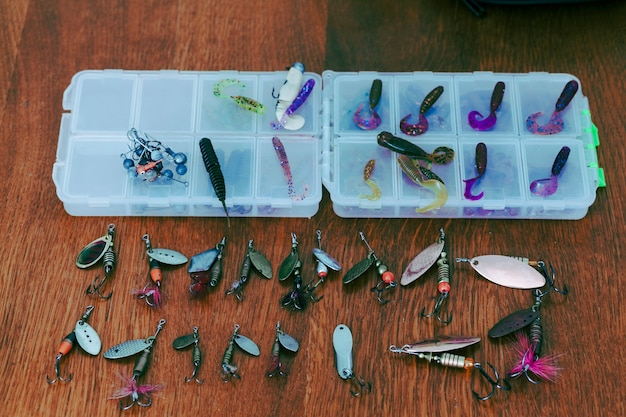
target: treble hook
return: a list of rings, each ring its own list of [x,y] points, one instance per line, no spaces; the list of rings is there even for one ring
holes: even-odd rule
[[[447,312],[442,316],[441,312],[443,308],[444,303],[448,300],[449,292],[442,292],[438,297],[433,297],[435,300],[435,304],[432,311],[425,315],[425,307],[423,307],[420,313],[422,317],[427,318],[434,316],[443,324],[449,324],[452,320],[452,313]]]
[[[553,290],[558,293],[562,295],[566,295],[570,292],[566,284],[564,284],[562,289],[557,288],[554,283],[556,279],[554,268],[550,263],[550,272],[548,272],[545,262],[541,260],[537,262],[537,267],[541,270],[540,272],[545,276],[548,287],[545,292],[540,295],[542,297],[546,294]]]
[[[71,350],[73,346],[76,341],[76,337],[74,331],[67,336],[63,340],[59,348],[59,351],[55,359],[55,378],[51,379],[46,375],[46,379],[48,384],[53,384],[59,380],[65,382],[70,382],[72,379],[72,373],[67,378],[61,377],[60,366],[60,362],[61,358],[67,354]]]
[[[192,355],[192,362],[194,366],[192,373],[190,377],[185,377],[184,379],[186,383],[190,382],[191,380],[195,380],[195,382],[199,384],[203,384],[205,380],[200,380],[196,376],[200,366],[201,362],[201,352],[199,347],[198,326],[193,328],[194,345]]]
[[[362,376],[358,376],[349,370],[345,368],[344,372],[350,380],[357,388],[356,390],[350,390],[351,395],[355,397],[359,397],[362,393],[364,389],[371,393],[372,386],[371,382],[365,380]]]
[[[450,286],[450,266],[447,259],[448,254],[444,246],[444,250],[440,254],[437,262],[438,270],[438,284],[437,288],[439,295],[433,299],[435,299],[435,305],[431,313],[425,315],[425,306],[421,312],[422,317],[430,317],[435,316],[442,324],[449,324],[452,320],[452,313],[446,313],[444,318],[441,313],[444,303],[448,300],[451,287]]]
[[[488,395],[484,396],[480,396],[476,391],[472,391],[476,398],[482,401],[485,401],[489,399],[495,394],[495,390],[498,389],[505,391],[509,391],[511,387],[507,380],[503,380],[504,385],[500,383],[500,378],[498,372],[492,364],[488,363],[487,364],[492,370],[494,374],[495,379],[490,376],[483,367],[480,363],[474,363],[473,367],[476,368],[492,387],[491,391]]]
[[[112,273],[115,267],[117,255],[113,248],[114,244],[115,226],[114,224],[108,224],[108,233],[106,237],[110,242],[102,256],[104,272],[104,276],[101,280],[99,275],[97,275],[92,284],[87,287],[86,294],[90,295],[95,294],[102,299],[107,300],[111,298],[113,293],[112,291],[107,295],[103,295],[100,290]]]
[[[371,290],[372,292],[376,293],[377,299],[381,304],[385,304],[392,300],[389,299],[383,299],[381,296],[384,291],[389,290],[394,288],[398,285],[395,281],[387,282],[383,280],[377,283]]]

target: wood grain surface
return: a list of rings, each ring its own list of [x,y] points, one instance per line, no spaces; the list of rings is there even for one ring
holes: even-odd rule
[[[624,94],[626,61],[626,1],[611,1],[572,6],[489,6],[486,18],[475,18],[459,0],[337,1],[119,1],[0,0],[0,138],[6,152],[0,191],[3,220],[0,224],[0,369],[4,416],[212,415],[247,416],[323,416],[626,415],[621,381],[626,370],[623,359],[626,326],[621,272],[626,210]],[[72,217],[64,211],[51,178],[59,131],[63,92],[76,72],[89,68],[278,71],[298,60],[310,71],[469,71],[570,73],[580,78],[601,142],[596,152],[607,177],[586,217],[577,221],[465,219],[348,219],[335,216],[328,192],[324,191],[319,211],[311,218],[235,218],[228,229],[224,218]],[[522,378],[512,380],[510,392],[498,392],[487,402],[476,401],[471,391],[488,392],[477,372],[450,369],[388,352],[390,345],[409,343],[439,335],[469,335],[483,338],[479,344],[460,352],[505,373],[515,361],[510,339],[491,341],[486,333],[500,318],[533,302],[530,292],[499,287],[476,275],[467,264],[456,264],[449,304],[454,319],[447,327],[419,316],[422,307],[430,307],[437,288],[433,270],[414,285],[395,289],[387,305],[379,305],[369,290],[376,280],[372,272],[347,288],[340,282],[345,271],[368,254],[357,233],[363,230],[373,248],[398,278],[409,261],[435,240],[441,226],[450,238],[452,256],[512,254],[547,260],[554,266],[558,282],[571,288],[568,297],[551,295],[542,307],[545,338],[543,353],[559,355],[560,378],[534,385]],[[78,347],[61,360],[61,372],[74,374],[72,382],[47,385],[45,375],[53,375],[57,346],[90,304],[96,306],[88,321],[99,333],[105,349],[122,341],[152,336],[160,318],[168,320],[154,346],[152,365],[141,381],[163,385],[150,408],[121,412],[111,394],[123,384],[118,375],[130,375],[135,359],[115,361],[89,356]],[[317,292],[325,297],[302,313],[280,308],[278,300],[291,283],[251,276],[243,303],[223,294],[226,287],[237,278],[248,240],[271,261],[275,272],[291,248],[290,232],[299,236],[304,281],[314,278],[315,230],[322,229],[324,248],[343,264],[344,272],[331,274]],[[130,294],[146,282],[147,263],[141,237],[148,232],[155,246],[173,248],[191,257],[227,237],[221,287],[200,298],[190,298],[187,266],[164,269],[163,306],[154,310]],[[119,263],[107,287],[115,292],[109,302],[91,298],[84,291],[101,269],[78,270],[74,263],[79,249],[105,232],[109,222],[116,225]],[[348,324],[354,335],[354,371],[372,383],[372,390],[355,399],[348,391],[354,387],[339,377],[334,366],[332,334],[338,323]],[[226,384],[220,380],[220,361],[235,324],[261,347],[260,358],[235,352],[242,379]],[[282,356],[289,377],[265,377],[277,322],[301,343],[298,353]],[[202,385],[182,381],[192,370],[191,351],[174,351],[171,341],[198,325],[203,359],[199,374],[206,382]],[[94,166],[101,171],[120,167]]]

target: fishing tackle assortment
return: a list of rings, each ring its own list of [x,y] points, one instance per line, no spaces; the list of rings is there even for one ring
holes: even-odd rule
[[[566,164],[570,153],[570,148],[567,146],[563,146],[558,153],[553,163],[551,170],[551,174],[549,178],[538,179],[531,182],[530,187],[531,193],[543,197],[547,197],[553,195],[558,190],[558,178]]]
[[[284,146],[282,142],[278,137],[274,136],[272,139],[272,143],[275,150],[285,178],[287,185],[287,192],[290,199],[294,201],[300,201],[305,199],[308,193],[308,185],[303,183],[303,193],[298,195],[295,192],[293,182],[293,178],[289,162]]]
[[[466,199],[474,201],[479,200],[484,196],[484,191],[482,191],[476,195],[472,194],[471,190],[474,185],[483,177],[486,171],[487,165],[487,148],[484,142],[480,142],[476,145],[475,154],[475,167],[477,175],[472,178],[467,180],[463,180],[465,185],[464,196]]]
[[[240,325],[235,324],[234,332],[229,341],[229,343],[222,357],[221,368],[222,366],[222,380],[229,383],[232,378],[240,379],[240,375],[238,372],[238,367],[232,363],[233,355],[234,357],[235,345],[243,351],[253,356],[260,356],[260,350],[254,341],[245,336],[239,334]]]
[[[490,102],[490,110],[489,114],[486,118],[479,112],[475,110],[471,111],[468,115],[468,122],[472,129],[479,131],[485,131],[493,129],[497,120],[496,111],[500,108],[505,92],[505,83],[499,80],[495,85]]]
[[[355,280],[365,273],[372,265],[375,265],[377,274],[379,275],[381,279],[370,291],[375,292],[378,300],[381,304],[385,304],[391,300],[382,299],[381,296],[384,291],[393,289],[397,286],[394,275],[383,261],[379,259],[365,238],[364,232],[359,232],[360,237],[368,249],[368,255],[362,260],[352,267],[346,274],[343,279],[343,284],[348,284]]]
[[[374,79],[370,89],[368,102],[361,102],[353,115],[353,121],[356,126],[364,130],[375,130],[381,123],[381,118],[376,111],[382,95],[382,81],[379,79]]]
[[[413,355],[430,363],[433,362],[442,366],[463,369],[478,369],[480,373],[484,378],[492,387],[491,392],[483,396],[474,391],[472,392],[476,398],[483,401],[490,399],[495,393],[497,389],[507,391],[511,388],[509,384],[505,379],[501,381],[498,373],[496,369],[492,364],[486,363],[492,371],[494,376],[489,375],[482,364],[469,357],[458,355],[449,352],[470,346],[479,342],[481,338],[475,337],[465,337],[443,336],[438,338],[405,345],[398,347],[394,345],[390,346],[389,351],[397,353],[403,353]]]
[[[444,92],[444,86],[439,85],[427,94],[420,106],[418,123],[414,124],[409,124],[408,121],[412,114],[409,114],[401,119],[399,127],[402,132],[408,135],[413,136],[421,135],[427,131],[429,126],[429,122],[425,115],[425,114],[435,103]]]
[[[570,80],[565,86],[556,102],[554,111],[553,111],[549,120],[545,125],[539,125],[537,119],[544,113],[540,111],[529,115],[526,121],[526,127],[531,133],[539,135],[551,135],[561,132],[564,126],[564,122],[561,115],[577,93],[579,86],[577,80]]]
[[[221,170],[220,165],[213,146],[211,140],[207,138],[202,138],[199,143],[200,150],[202,155],[202,159],[215,193],[219,201],[221,202],[228,221],[228,225],[230,228],[230,220],[228,210],[225,203],[226,195],[226,188],[223,174]]]
[[[371,179],[375,165],[376,161],[373,159],[371,159],[366,163],[363,174],[363,178],[366,183],[371,189],[372,193],[368,195],[364,194],[359,194],[359,198],[364,198],[373,201],[379,200],[382,194],[380,189],[376,183]]]
[[[85,269],[90,267],[102,260],[102,264],[104,271],[104,275],[101,279],[97,275],[92,284],[86,288],[86,293],[90,295],[94,294],[103,299],[107,300],[111,298],[112,292],[106,295],[102,294],[101,289],[114,270],[116,263],[117,255],[114,248],[115,224],[109,224],[107,234],[93,241],[84,247],[79,253],[76,259],[76,265],[78,268]]]
[[[271,264],[267,258],[261,253],[256,250],[253,245],[253,240],[251,239],[248,243],[247,251],[241,266],[240,273],[240,278],[232,283],[230,287],[226,292],[226,295],[233,294],[237,300],[242,301],[245,299],[243,289],[248,280],[252,267],[254,267],[260,275],[269,280],[273,276]]]
[[[161,264],[165,264],[173,266],[181,265],[187,262],[187,258],[182,254],[174,250],[161,248],[153,249],[150,239],[149,234],[146,233],[142,238],[145,243],[146,253],[148,258],[149,270],[148,275],[151,281],[146,284],[143,289],[133,290],[132,294],[140,299],[144,299],[149,306],[154,307],[158,307],[161,303],[161,284],[163,277]]]
[[[316,260],[316,273],[319,279],[313,284],[309,283],[307,285],[311,294],[318,286],[324,282],[330,269],[334,271],[340,271],[342,268],[341,264],[334,258],[323,250],[321,244],[321,230],[317,229],[316,234],[318,246],[319,247],[313,248],[313,254]],[[313,301],[319,301],[323,296],[313,299]]]
[[[296,353],[299,349],[299,344],[297,340],[283,331],[280,326],[280,322],[278,322],[276,326],[276,335],[271,351],[269,368],[265,375],[270,378],[277,375],[286,376],[287,374],[283,369],[280,357],[281,348],[286,350],[292,353]]]
[[[299,258],[298,249],[298,242],[295,233],[291,233],[291,245],[292,245],[290,253],[284,260],[279,267],[278,276],[280,281],[284,281],[293,275],[294,279],[291,290],[280,299],[280,305],[283,307],[289,307],[295,310],[304,310],[308,304],[308,300],[313,300],[309,286],[304,286],[301,274],[302,263]]]
[[[55,376],[52,380],[46,375],[47,384],[52,384],[58,381],[69,382],[72,380],[72,374],[66,377],[62,376],[60,370],[60,360],[72,350],[74,344],[78,343],[81,348],[90,355],[95,356],[99,354],[102,346],[100,338],[97,332],[86,322],[89,316],[95,307],[90,305],[80,319],[77,321],[73,331],[64,338],[59,346],[55,361]]]
[[[221,279],[223,270],[222,263],[223,251],[225,246],[226,238],[224,237],[215,247],[200,253],[192,257],[188,268],[188,272],[192,282],[189,289],[192,294],[199,294],[209,287],[214,288],[218,285]]]
[[[136,177],[148,182],[152,182],[161,179],[164,181],[176,181],[188,186],[188,182],[174,178],[174,172],[165,166],[167,162],[175,165],[176,174],[182,177],[187,173],[187,154],[180,152],[175,152],[171,148],[164,145],[159,141],[151,137],[146,132],[139,132],[137,129],[133,128],[127,132],[127,136],[130,143],[128,152],[121,154],[123,161],[123,166],[131,177]]]
[[[187,383],[193,380],[199,384],[203,384],[204,380],[198,379],[197,374],[202,361],[202,353],[199,347],[199,338],[198,327],[194,325],[192,334],[187,334],[176,338],[173,342],[173,348],[177,350],[181,350],[193,345],[192,356],[192,361],[194,368],[190,377],[184,377],[184,381]]]
[[[135,405],[142,407],[148,407],[152,405],[152,401],[151,394],[161,389],[161,385],[138,385],[137,380],[140,376],[144,375],[149,367],[153,346],[156,339],[166,322],[166,319],[161,319],[158,323],[155,334],[144,339],[138,339],[126,341],[109,348],[104,354],[105,358],[113,360],[125,358],[140,354],[135,362],[132,377],[128,378],[124,378],[126,386],[116,391],[112,394],[111,399],[119,399],[120,410],[127,410],[131,408]]]
[[[335,356],[335,361],[336,369],[340,377],[344,380],[350,380],[356,386],[357,390],[349,390],[354,397],[360,396],[363,390],[371,391],[372,386],[371,382],[367,382],[364,378],[355,374],[353,370],[353,337],[350,328],[344,324],[339,324],[335,329],[333,333],[333,345]]]

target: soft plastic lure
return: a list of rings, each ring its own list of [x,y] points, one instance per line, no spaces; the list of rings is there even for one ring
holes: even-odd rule
[[[193,294],[199,294],[209,287],[214,288],[217,286],[222,276],[222,262],[223,252],[226,240],[224,236],[221,241],[215,247],[200,253],[192,257],[188,268],[188,272],[192,282],[190,286],[190,292]]]
[[[229,343],[222,357],[221,365],[222,371],[222,380],[225,382],[230,382],[233,378],[240,379],[241,377],[238,371],[238,367],[232,363],[233,355],[234,357],[235,345],[243,351],[253,356],[260,356],[260,351],[256,343],[247,337],[239,334],[240,325],[235,324],[234,332],[229,341]]]
[[[371,188],[372,193],[368,195],[366,194],[359,194],[359,198],[363,198],[371,201],[375,201],[380,199],[382,193],[380,189],[377,185],[371,178],[375,165],[376,161],[374,159],[370,159],[365,165],[363,174],[363,178],[366,183]]]
[[[312,92],[315,85],[315,79],[308,79],[303,85],[298,94],[284,112],[278,122],[272,122],[271,127],[276,130],[284,129],[291,130],[299,130],[304,126],[305,122],[304,117],[294,114],[306,101]]]
[[[371,382],[364,381],[364,378],[356,375],[353,370],[353,337],[350,328],[344,324],[339,324],[335,329],[333,333],[333,344],[335,355],[335,363],[338,374],[344,380],[350,380],[356,387],[357,391],[349,390],[354,397],[360,396],[363,390],[371,391],[372,386]]]
[[[496,84],[492,93],[490,104],[490,113],[486,118],[479,112],[475,110],[471,111],[468,115],[468,123],[474,130],[483,131],[491,130],[495,125],[497,120],[496,111],[500,108],[505,91],[505,83],[499,80]]]
[[[417,184],[431,191],[435,194],[435,200],[431,203],[423,207],[414,209],[417,213],[422,213],[437,209],[441,207],[447,202],[448,196],[448,192],[442,179],[437,176],[434,172],[413,162],[407,155],[399,155],[397,160],[403,172],[412,180]]]
[[[173,342],[173,348],[177,350],[181,350],[193,345],[192,356],[192,361],[194,368],[190,377],[184,377],[184,381],[188,383],[194,379],[197,384],[202,384],[205,382],[197,378],[197,373],[202,361],[202,353],[199,347],[199,336],[198,327],[194,326],[191,334],[187,334],[176,338]]]
[[[281,120],[285,112],[295,99],[301,89],[304,72],[305,69],[303,64],[299,62],[295,62],[288,70],[286,78],[277,95],[272,90],[272,96],[277,99],[276,107],[275,110],[276,120]]]
[[[471,190],[475,183],[479,181],[484,175],[486,171],[487,165],[487,147],[483,142],[479,142],[476,146],[475,153],[475,166],[477,175],[472,178],[467,180],[463,180],[465,186],[464,197],[469,200],[475,201],[476,200],[480,200],[484,195],[484,190],[477,195],[472,194]]]
[[[530,191],[534,194],[543,197],[547,197],[553,195],[558,190],[558,178],[568,159],[570,152],[570,148],[566,146],[563,146],[558,153],[553,163],[551,170],[551,176],[548,178],[538,179],[531,182],[530,187]]]
[[[224,94],[224,90],[229,87],[234,85],[240,88],[246,88],[245,84],[240,80],[232,78],[226,78],[228,79],[223,79],[214,84],[213,93],[216,97],[224,98],[233,97],[230,95]]]
[[[265,278],[269,280],[273,277],[271,263],[264,255],[256,250],[253,245],[253,240],[249,240],[247,251],[241,266],[240,273],[240,278],[232,283],[230,287],[226,292],[226,295],[233,294],[238,301],[243,301],[245,298],[243,291],[244,287],[248,280],[252,266]]]
[[[266,109],[263,104],[251,98],[245,96],[239,95],[229,97],[237,104],[237,105],[246,110],[256,113],[260,115],[264,114]]]
[[[280,360],[280,356],[281,348],[286,350],[292,353],[296,353],[299,349],[299,344],[297,340],[282,330],[280,326],[280,322],[278,322],[276,328],[276,333],[274,343],[273,343],[270,355],[270,362],[268,371],[266,372],[266,376],[270,378],[277,375],[286,376],[287,372],[283,370],[282,362]]]
[[[353,121],[356,126],[364,130],[372,130],[377,128],[381,123],[381,119],[376,110],[379,104],[382,94],[382,81],[378,79],[373,80],[370,90],[368,102],[362,102],[358,107],[353,116]]]
[[[418,123],[414,124],[409,124],[408,121],[412,114],[409,114],[401,119],[399,127],[402,132],[408,135],[413,136],[421,135],[427,131],[429,127],[428,119],[426,118],[425,114],[435,103],[444,92],[444,87],[440,85],[436,87],[426,95],[420,106]]]
[[[287,190],[289,198],[295,201],[301,201],[305,199],[308,193],[308,185],[303,183],[303,193],[299,195],[295,193],[293,182],[293,177],[287,155],[284,146],[282,142],[278,137],[274,136],[272,139],[273,146],[275,150],[286,180],[287,184]]]
[[[441,164],[446,164],[452,161],[454,157],[454,150],[448,147],[442,146],[435,148],[432,153],[428,153],[418,146],[406,140],[395,136],[389,132],[384,131],[377,134],[377,143],[382,146],[395,152],[407,156],[412,159],[416,159],[426,161],[430,163]]]
[[[57,355],[55,359],[55,378],[51,379],[46,375],[47,384],[53,384],[59,380],[65,382],[70,382],[72,378],[72,374],[65,378],[61,376],[60,367],[60,360],[71,351],[75,343],[78,343],[81,348],[90,355],[94,356],[98,355],[101,349],[101,341],[98,333],[86,322],[89,316],[95,307],[90,305],[80,319],[77,321],[73,331],[64,338],[59,347]]]
[[[577,92],[579,87],[577,81],[571,79],[565,86],[555,105],[555,108],[548,122],[544,125],[539,125],[537,120],[544,112],[537,112],[530,115],[526,121],[526,127],[531,133],[541,135],[550,135],[558,133],[562,131],[564,124],[561,114],[569,104]]]
[[[106,300],[111,298],[112,292],[105,296],[101,292],[102,287],[111,275],[115,267],[117,255],[114,248],[115,224],[109,224],[107,234],[93,241],[84,247],[79,253],[76,260],[76,266],[82,269],[88,268],[94,265],[102,259],[102,263],[104,270],[104,275],[101,280],[98,275],[86,289],[86,293],[90,295],[94,294],[101,298]]]
[[[227,218],[228,225],[230,228],[230,221],[228,212],[225,201],[226,199],[226,188],[223,174],[221,170],[220,164],[211,141],[209,138],[202,138],[199,143],[201,153],[204,165],[215,193],[218,199],[222,204],[225,213]]]

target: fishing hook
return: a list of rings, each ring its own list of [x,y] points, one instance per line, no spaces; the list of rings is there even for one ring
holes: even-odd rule
[[[371,382],[365,380],[362,376],[358,376],[349,370],[345,368],[344,372],[353,384],[358,389],[354,390],[350,390],[351,395],[355,397],[359,397],[362,393],[364,389],[371,393],[372,386]]]
[[[441,312],[443,308],[444,303],[448,300],[449,292],[442,292],[438,297],[434,297],[435,301],[435,305],[430,313],[425,314],[425,306],[421,311],[421,317],[428,318],[434,316],[443,324],[449,324],[452,320],[452,313],[447,312],[442,316]]]
[[[480,396],[477,392],[473,391],[473,393],[478,400],[484,401],[488,400],[494,395],[497,389],[501,390],[506,391],[510,390],[511,386],[506,380],[503,380],[503,384],[500,383],[500,378],[498,372],[492,364],[488,363],[486,364],[490,367],[494,374],[495,379],[490,376],[480,363],[474,363],[474,368],[478,369],[481,374],[492,387],[491,391],[488,395],[484,396]]]

